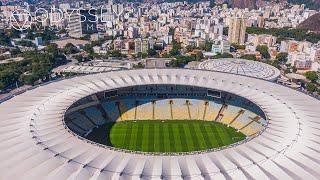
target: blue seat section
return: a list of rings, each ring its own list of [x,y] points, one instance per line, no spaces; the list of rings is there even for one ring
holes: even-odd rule
[[[80,128],[73,123],[69,121],[70,122],[66,122],[67,126],[73,131],[78,134],[83,135],[88,131],[85,130]]]
[[[118,108],[115,102],[116,101],[112,101],[108,102],[105,102],[101,103],[103,107],[108,115],[111,121],[115,121],[120,120],[120,116]]]
[[[107,121],[107,119],[103,119],[105,118],[101,115],[103,114],[96,108],[94,107],[90,107],[83,110],[85,111],[87,116],[96,124],[98,125],[102,125],[106,123]]]
[[[88,131],[94,127],[96,126],[90,122],[86,117],[81,114],[77,112],[76,112],[71,115],[72,121],[72,122],[76,124],[87,131]]]

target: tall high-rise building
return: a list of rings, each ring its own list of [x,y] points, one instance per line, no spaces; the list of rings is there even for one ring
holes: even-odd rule
[[[230,43],[243,44],[245,43],[245,34],[246,30],[245,19],[243,18],[232,18],[231,20],[230,18],[228,34],[228,39]]]
[[[96,33],[97,31],[96,22],[97,20],[95,16],[95,11],[91,10],[82,10],[76,11],[78,10],[68,10],[68,12],[70,15],[68,21],[68,28],[69,34],[71,37],[80,38],[84,36],[84,35]]]
[[[142,46],[141,48],[142,40],[140,38],[139,39],[135,39],[134,43],[135,41],[135,53],[138,54],[140,52],[142,52]]]
[[[150,49],[153,49],[153,39],[149,38],[151,39],[145,39],[137,38],[139,39],[135,39],[135,52],[136,54],[141,53],[148,53],[149,48]],[[151,40],[151,44],[150,42]]]

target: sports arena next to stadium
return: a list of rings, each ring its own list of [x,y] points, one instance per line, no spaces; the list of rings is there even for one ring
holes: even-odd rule
[[[299,92],[266,80],[239,75],[205,70],[171,69],[145,69],[118,71],[76,77],[48,84],[28,91],[0,104],[0,173],[0,179],[102,179],[106,180],[129,179],[238,179],[318,179],[320,175],[320,102],[316,99]]]

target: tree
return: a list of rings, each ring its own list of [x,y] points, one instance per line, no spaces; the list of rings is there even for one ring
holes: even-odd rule
[[[253,54],[247,54],[242,56],[239,58],[244,59],[256,61],[257,60],[255,55]]]
[[[297,71],[297,69],[294,65],[292,68],[292,72],[296,73]]]
[[[170,67],[183,67],[187,64],[192,61],[201,61],[199,60],[203,59],[203,55],[201,51],[200,51],[196,54],[194,54],[190,56],[177,56],[174,60],[170,61],[169,66]]]
[[[272,28],[268,29],[255,27],[247,27],[246,29],[246,33],[249,34],[269,34],[277,37],[279,39],[276,41],[280,42],[279,41],[291,38],[293,38],[298,41],[306,40],[311,42],[314,43],[318,42],[320,39],[320,34],[312,33],[313,32],[308,32],[308,30],[303,29],[299,29],[279,28]]]
[[[173,47],[171,51],[169,52],[171,56],[175,56],[180,55],[181,45],[182,44],[175,42],[177,41],[172,41],[172,43]]]
[[[174,36],[175,30],[175,28],[171,27],[170,26],[168,35],[170,35]]]
[[[50,44],[45,48],[45,52],[51,55],[53,56],[51,57],[55,57],[59,55],[59,50],[57,44]]]
[[[189,46],[186,46],[186,51],[188,52],[192,52],[195,48],[195,47],[191,45],[187,45]]]
[[[224,53],[222,54],[218,53],[217,55],[213,56],[213,59],[226,58],[233,58],[233,55],[228,53]]]
[[[83,56],[81,55],[74,55],[73,58],[77,60],[79,63],[82,62],[83,62]]]
[[[306,87],[309,92],[313,92],[317,91],[317,88],[315,84],[311,83],[307,83]]]
[[[245,45],[241,45],[234,43],[232,43],[231,46],[234,47],[235,50],[241,49],[244,50],[245,49]]]
[[[32,41],[26,40],[23,40],[15,42],[16,45],[27,47],[35,47],[35,45]]]
[[[256,48],[256,50],[260,52],[262,54],[263,58],[268,59],[270,58],[270,55],[268,51],[268,47],[265,45],[258,45]]]
[[[152,57],[156,56],[157,55],[157,51],[154,49],[149,49],[148,51],[148,55]]]
[[[140,69],[146,67],[140,62],[137,63],[139,64],[135,64],[134,63],[133,68]]]
[[[210,0],[210,8],[212,8],[216,5],[215,0]]]
[[[21,53],[20,49],[17,47],[18,48],[11,49],[10,52],[12,56],[15,56]]]
[[[202,49],[206,51],[207,51],[207,52],[212,50],[212,47],[213,43],[209,41],[206,41],[204,47]]]
[[[86,44],[83,49],[89,54],[90,54],[94,53],[93,46],[90,44]]]
[[[274,60],[273,62],[272,60],[270,64],[275,67],[279,69],[281,69],[280,62],[278,60]]]
[[[289,53],[280,52],[282,53],[277,54],[276,59],[277,60],[280,62],[284,63],[287,62],[288,54]]]
[[[79,49],[71,43],[67,43],[69,44],[65,44],[67,45],[65,46],[63,52],[64,50],[65,54],[74,54],[79,52]]]
[[[148,54],[146,53],[138,52],[137,57],[139,58],[143,58],[143,59],[148,57]]]
[[[90,40],[90,35],[87,34],[85,35],[79,39],[83,40]]]
[[[45,28],[43,32],[41,33],[37,33],[37,36],[42,37],[42,38],[46,45],[47,44],[50,42],[50,41],[58,38],[55,32],[48,28]]]
[[[36,76],[32,74],[28,75],[23,75],[21,78],[22,82],[25,84],[30,85],[34,85],[34,84],[39,78]]]
[[[0,45],[2,45],[6,46],[10,45],[10,37],[7,36],[4,32],[0,32]]]
[[[197,61],[201,61],[204,57],[202,52],[200,51],[198,52],[194,55],[192,56],[195,56],[195,60]]]
[[[108,54],[112,57],[122,57],[121,51],[117,50],[113,50],[115,51],[109,51]]]
[[[12,28],[7,31],[6,32],[7,36],[10,38],[19,38],[21,33],[21,32],[13,28]]]
[[[310,71],[305,73],[306,78],[313,82],[316,82],[318,79],[319,78],[316,72],[314,71]]]

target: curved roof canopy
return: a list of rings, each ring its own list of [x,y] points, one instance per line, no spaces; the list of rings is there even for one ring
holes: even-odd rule
[[[252,78],[230,74],[206,71],[179,69],[149,69],[147,70],[131,70],[111,72],[77,77],[49,84],[29,91],[0,104],[0,173],[0,179],[158,179],[297,179],[317,179],[320,175],[319,166],[320,150],[320,102],[313,98],[285,87],[270,82]],[[146,85],[149,84],[185,84],[217,89],[243,96],[260,106],[266,114],[270,124],[262,134],[243,144],[218,151],[187,155],[163,155],[137,154],[118,151],[82,139],[68,130],[64,124],[64,114],[68,107],[81,98],[94,93],[115,88],[137,85]]]
[[[203,62],[199,64],[199,69],[203,69],[221,72],[225,72],[229,73],[236,74],[263,79],[271,81],[275,81],[280,75],[280,71],[276,68],[270,65],[260,62],[241,59],[227,58],[221,58],[223,59],[218,59],[208,60]]]

